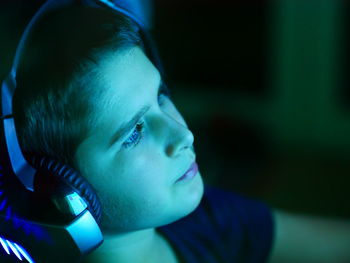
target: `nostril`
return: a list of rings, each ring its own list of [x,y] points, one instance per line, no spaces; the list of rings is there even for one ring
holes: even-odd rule
[[[171,138],[170,139],[169,143],[166,148],[166,154],[169,156],[173,157],[180,153],[184,150],[192,149],[192,151],[194,151],[193,147],[194,137],[191,131],[186,128],[184,132],[179,131]]]
[[[168,145],[166,148],[166,155],[169,156],[173,156],[174,154],[174,149],[173,145]]]

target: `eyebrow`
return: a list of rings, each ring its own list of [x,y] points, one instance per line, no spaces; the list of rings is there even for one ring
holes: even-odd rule
[[[126,133],[130,131],[137,123],[142,116],[148,111],[151,106],[150,105],[146,105],[139,110],[130,121],[123,123],[120,127],[113,135],[109,143],[109,147],[116,143],[117,142],[126,135]],[[161,78],[158,85],[157,94],[158,94],[163,84],[163,82],[162,78]]]

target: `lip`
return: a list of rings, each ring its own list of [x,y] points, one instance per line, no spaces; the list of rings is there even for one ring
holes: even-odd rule
[[[198,172],[198,164],[194,161],[189,168],[181,177],[177,179],[175,183],[180,182],[178,181],[183,181],[193,179],[191,178],[195,177]]]

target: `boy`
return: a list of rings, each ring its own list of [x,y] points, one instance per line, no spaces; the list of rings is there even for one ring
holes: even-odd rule
[[[14,99],[14,112],[17,131],[22,149],[27,156],[44,155],[71,166],[90,182],[101,200],[102,216],[100,226],[104,236],[104,243],[85,258],[84,262],[264,262],[345,262],[350,260],[348,249],[350,230],[348,223],[292,215],[275,211],[256,201],[245,199],[237,195],[204,186],[195,158],[193,143],[194,138],[186,123],[167,94],[160,73],[148,57],[137,28],[129,18],[104,10],[79,6],[56,11],[45,17],[37,27],[27,46],[17,74],[17,88]]]

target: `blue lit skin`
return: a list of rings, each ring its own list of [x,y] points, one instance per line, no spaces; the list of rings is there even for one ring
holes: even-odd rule
[[[97,77],[89,82],[96,87],[107,90],[103,107],[97,102],[97,114],[100,118],[99,124],[92,128],[90,135],[79,146],[75,156],[76,165],[83,176],[85,176],[97,191],[102,203],[103,219],[101,226],[106,240],[96,253],[102,255],[104,252],[120,262],[127,261],[128,256],[145,255],[154,253],[161,242],[155,228],[175,221],[187,215],[197,207],[203,194],[203,183],[200,173],[189,182],[175,183],[175,181],[185,173],[196,157],[193,148],[193,135],[173,103],[166,97],[158,98],[157,93],[160,76],[158,71],[139,48],[133,48],[121,53],[109,53],[101,59],[98,64]],[[149,109],[133,128],[120,141],[109,147],[109,142],[113,134],[123,122],[129,120],[145,105],[150,105]]]

